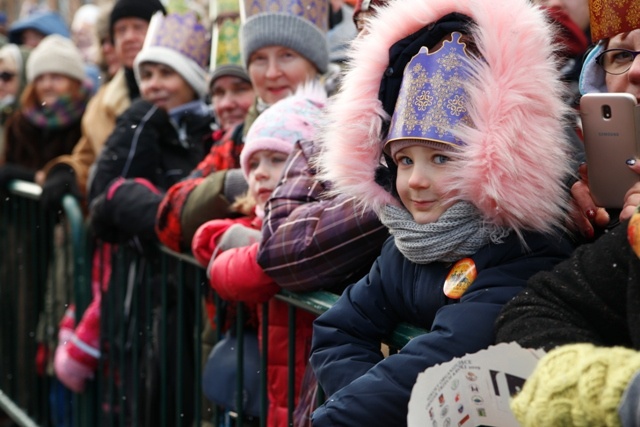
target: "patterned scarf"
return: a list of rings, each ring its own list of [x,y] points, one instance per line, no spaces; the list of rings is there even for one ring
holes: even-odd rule
[[[462,201],[456,203],[446,210],[436,222],[427,224],[417,224],[410,213],[404,208],[388,205],[382,211],[380,217],[381,221],[390,231],[400,252],[409,260],[418,264],[425,264],[437,261],[444,262],[453,262],[475,253],[490,242],[498,245],[510,233],[509,229],[486,223],[475,206],[471,203]]]
[[[65,95],[60,96],[55,103],[43,105],[23,106],[22,111],[25,117],[34,125],[40,128],[52,129],[52,130],[65,128],[72,124],[77,122],[82,116],[86,108],[87,103],[90,98],[90,88],[82,85],[75,96]]]

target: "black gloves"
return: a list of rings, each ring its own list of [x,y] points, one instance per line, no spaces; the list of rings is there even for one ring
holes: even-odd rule
[[[20,180],[33,182],[35,177],[35,171],[25,167],[16,164],[8,163],[0,167],[0,189],[6,189],[10,181],[15,180]]]
[[[60,208],[62,199],[65,194],[70,194],[81,200],[82,195],[79,190],[74,169],[67,165],[58,165],[49,172],[44,183],[41,198],[41,203],[44,208],[48,210],[59,210]]]
[[[90,225],[94,236],[106,242],[119,243],[124,242],[136,235],[146,241],[156,241],[155,226],[155,221],[157,209],[163,196],[149,181],[140,178],[130,179],[118,178],[107,187],[104,192],[93,199],[90,208]]]

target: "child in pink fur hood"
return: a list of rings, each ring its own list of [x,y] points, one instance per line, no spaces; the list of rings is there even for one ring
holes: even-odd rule
[[[321,177],[333,183],[333,193],[355,196],[363,208],[373,208],[391,234],[368,275],[346,289],[336,304],[314,322],[311,363],[328,400],[311,416],[314,427],[339,425],[398,426],[406,424],[408,399],[418,374],[429,367],[486,348],[494,342],[494,322],[502,306],[523,289],[528,278],[569,256],[573,247],[561,231],[568,193],[563,183],[571,169],[570,151],[562,119],[567,112],[554,54],[554,30],[542,11],[527,0],[400,0],[379,8],[376,16],[365,23],[368,31],[354,42],[342,88],[327,109],[328,122],[321,136],[322,152],[318,161]],[[398,353],[383,359],[379,344],[401,323],[409,323],[430,331],[409,341]]]

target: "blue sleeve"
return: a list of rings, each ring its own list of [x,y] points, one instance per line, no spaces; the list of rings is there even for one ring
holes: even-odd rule
[[[622,427],[636,427],[640,426],[640,372],[636,374],[628,385],[622,397],[618,412]]]
[[[540,241],[527,252],[508,245],[496,252],[489,252],[485,258],[494,260],[482,268],[473,284],[457,303],[446,299],[442,291],[442,283],[449,266],[420,266],[404,261],[398,252],[388,248],[389,240],[367,278],[349,287],[334,306],[315,321],[311,361],[319,381],[329,398],[312,416],[314,427],[351,425],[376,426],[405,425],[410,394],[418,374],[430,367],[485,348],[495,342],[494,323],[504,304],[524,288],[527,279],[537,270],[550,268],[570,253],[568,244],[551,248]],[[383,359],[380,353],[380,340],[389,335],[399,322],[407,322],[431,331],[414,338],[398,353]]]
[[[483,301],[479,297],[477,301],[443,306],[438,312],[431,332],[414,338],[398,353],[383,359],[379,353],[380,343],[363,337],[348,336],[366,325],[352,325],[349,331],[336,331],[333,335],[336,347],[324,359],[325,366],[317,371],[319,381],[331,398],[313,414],[313,426],[353,425],[355,419],[359,425],[374,426],[404,425],[411,391],[418,374],[431,366],[448,361],[454,357],[478,351],[491,345],[494,341],[493,324],[503,304],[495,302]],[[378,307],[379,321],[384,315],[384,304],[377,300],[368,308]],[[329,381],[326,377],[332,375],[328,371],[333,370],[343,375],[334,375]],[[330,360],[330,354],[338,354],[340,359]],[[486,295],[496,294],[496,290],[487,290]],[[382,334],[386,330],[380,326],[377,330]],[[513,296],[520,289],[514,289]],[[315,352],[312,357],[319,357]]]

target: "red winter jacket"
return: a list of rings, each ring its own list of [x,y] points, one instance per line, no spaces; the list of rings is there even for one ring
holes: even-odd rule
[[[281,289],[262,269],[257,263],[256,257],[259,246],[257,242],[248,246],[229,249],[219,254],[211,264],[209,270],[210,284],[223,299],[248,303],[257,303],[268,302],[268,340],[267,353],[268,362],[267,373],[269,406],[268,419],[268,427],[283,427],[288,425],[288,399],[288,353],[289,339],[288,335],[289,309],[287,304],[272,297]],[[300,391],[300,386],[310,352],[312,325],[315,315],[298,309],[295,321],[295,404],[297,404]],[[258,318],[262,320],[262,305],[258,305]],[[233,221],[228,221],[230,227]]]

